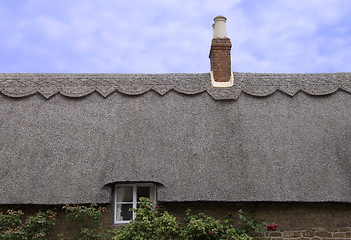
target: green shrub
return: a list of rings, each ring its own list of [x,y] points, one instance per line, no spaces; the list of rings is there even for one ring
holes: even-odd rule
[[[38,240],[42,240],[47,239],[48,231],[49,233],[50,226],[54,225],[56,221],[56,212],[51,210],[47,210],[44,212],[39,211],[36,215],[27,217],[24,222],[22,221],[23,213],[21,210],[16,211],[8,209],[6,213],[0,213],[0,239],[13,240],[25,240],[29,239]]]
[[[106,209],[93,204],[88,206],[68,205],[63,207],[66,214],[66,219],[75,225],[77,231],[73,239],[86,240],[188,240],[229,240],[233,239],[242,240],[252,240],[255,233],[264,231],[266,227],[270,231],[275,231],[279,224],[266,225],[261,221],[249,215],[246,215],[239,209],[239,221],[235,222],[230,211],[226,220],[221,221],[201,213],[196,215],[192,214],[190,209],[186,211],[186,216],[183,223],[179,224],[175,217],[171,215],[166,211],[160,211],[155,203],[150,202],[149,199],[141,198],[137,209],[129,209],[136,212],[136,218],[128,224],[121,226],[114,230],[107,230],[103,228],[99,221],[103,213]],[[4,213],[0,213],[0,240],[42,240],[47,239],[50,228],[56,221],[56,212],[48,209],[44,212],[39,211],[36,215],[25,218],[22,211],[9,210]],[[64,240],[64,233],[57,237],[60,240]]]
[[[72,205],[74,206],[66,205],[63,208],[66,214],[66,219],[71,222],[76,224],[77,228],[77,232],[75,235],[74,239],[85,240],[98,240],[111,239],[110,231],[105,230],[102,226],[99,221],[102,215],[102,213],[106,211],[106,208],[98,206],[98,205],[94,203],[88,206]],[[61,235],[59,239],[63,239],[63,235]]]
[[[266,227],[266,223],[262,222],[260,219],[254,218],[252,213],[250,213],[246,215],[244,215],[242,210],[239,210],[239,224],[240,228],[238,228],[238,230],[239,234],[243,235],[244,234],[250,234],[254,233],[261,232],[265,231]]]
[[[160,240],[177,239],[181,239],[180,234],[181,232],[175,217],[172,216],[167,212],[160,213],[157,206],[156,206],[147,199],[141,197],[139,207],[132,210],[136,212],[136,218],[128,224],[117,229],[114,233],[114,240],[138,240],[149,239]]]
[[[183,233],[184,239],[191,240],[202,240],[200,239],[209,240],[218,240],[237,239],[248,240],[253,239],[247,232],[240,229],[235,228],[231,213],[227,216],[229,217],[223,221],[217,220],[202,213],[196,215],[192,215],[190,209],[188,209],[185,220],[185,224],[183,229]]]

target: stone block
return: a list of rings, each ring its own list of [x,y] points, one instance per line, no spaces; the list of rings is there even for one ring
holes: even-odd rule
[[[332,233],[333,237],[338,238],[346,238],[346,233],[342,232],[335,232],[337,233]]]
[[[317,231],[316,234],[316,236],[325,238],[326,237],[332,237],[332,233],[325,231]]]
[[[302,234],[303,237],[311,237],[315,236],[315,232],[310,230],[308,231],[303,231]]]

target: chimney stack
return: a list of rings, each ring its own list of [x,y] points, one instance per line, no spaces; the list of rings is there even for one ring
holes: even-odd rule
[[[226,18],[222,16],[218,16],[214,18],[213,31],[213,36],[209,58],[210,58],[211,72],[211,79],[213,87],[229,87],[233,86],[233,75],[231,69],[231,57],[230,53],[232,45],[230,40],[226,34]]]

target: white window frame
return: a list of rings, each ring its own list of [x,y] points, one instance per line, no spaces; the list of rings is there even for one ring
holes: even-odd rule
[[[150,187],[150,201],[156,202],[156,185],[151,183],[136,183],[134,184],[115,184],[114,195],[114,224],[126,224],[130,222],[132,220],[126,220],[118,221],[117,218],[118,204],[132,204],[132,208],[135,209],[137,208],[138,199],[137,198],[137,187]],[[117,188],[119,187],[132,187],[133,189],[133,202],[117,202]],[[134,211],[132,213],[132,219],[134,220],[136,215]]]

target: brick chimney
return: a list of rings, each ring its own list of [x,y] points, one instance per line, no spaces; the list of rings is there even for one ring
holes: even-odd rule
[[[222,16],[218,16],[214,18],[213,31],[213,36],[210,53],[209,55],[211,68],[211,79],[213,87],[229,87],[233,86],[233,75],[231,69],[231,57],[230,53],[232,45],[230,40],[226,34],[226,18]]]

